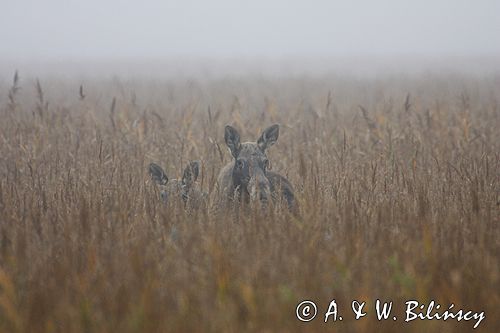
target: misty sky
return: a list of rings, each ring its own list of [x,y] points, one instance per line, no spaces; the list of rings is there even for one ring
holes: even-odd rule
[[[245,1],[227,0],[201,1],[185,0],[181,1],[75,0],[13,0],[2,2],[0,10],[0,59],[74,59],[155,58],[172,56],[229,57],[247,57],[328,56],[332,55],[343,56],[389,55],[476,56],[500,54],[500,0],[451,0],[417,1],[392,0],[366,1],[325,1],[261,0]]]

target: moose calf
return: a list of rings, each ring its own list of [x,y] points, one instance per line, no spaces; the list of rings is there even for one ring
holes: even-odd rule
[[[150,163],[148,170],[152,179],[160,188],[160,195],[163,202],[166,203],[181,199],[187,209],[197,209],[202,207],[206,202],[207,194],[201,190],[196,182],[199,174],[200,166],[200,161],[192,161],[185,167],[181,180],[173,179],[169,180],[164,170],[158,165],[154,163]]]

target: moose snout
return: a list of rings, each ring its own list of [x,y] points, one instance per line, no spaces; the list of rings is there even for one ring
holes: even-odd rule
[[[268,202],[270,198],[270,185],[269,181],[266,177],[262,176],[258,176],[250,179],[249,186],[250,197],[252,201]]]

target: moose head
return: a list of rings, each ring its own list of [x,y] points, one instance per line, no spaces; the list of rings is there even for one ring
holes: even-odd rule
[[[266,150],[270,147],[277,141],[279,134],[279,125],[275,124],[265,129],[257,141],[241,143],[239,134],[237,130],[229,125],[225,127],[225,142],[234,158],[234,164],[232,168],[232,179],[234,188],[238,191],[241,196],[248,196],[251,202],[256,202],[267,203],[271,198],[272,188],[272,184],[267,175],[267,170],[269,167],[269,161],[266,155]]]
[[[152,162],[149,166],[149,173],[152,179],[160,188],[160,195],[163,202],[166,203],[175,199],[180,198],[186,204],[192,197],[197,196],[198,189],[196,188],[195,183],[198,177],[200,168],[200,161],[191,161],[185,168],[181,179],[175,179],[169,180],[164,170],[158,165]]]

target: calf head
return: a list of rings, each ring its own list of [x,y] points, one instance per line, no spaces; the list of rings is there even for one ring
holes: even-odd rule
[[[180,198],[185,203],[187,202],[193,189],[199,174],[200,165],[200,161],[193,161],[188,164],[184,170],[182,178],[169,180],[164,170],[158,165],[152,162],[149,166],[149,172],[153,181],[160,187],[160,195],[163,202],[166,203]]]
[[[232,169],[232,176],[234,188],[238,190],[240,195],[249,197],[251,202],[256,202],[267,203],[271,198],[272,185],[267,177],[266,172],[269,166],[269,162],[265,151],[277,141],[279,134],[279,125],[275,124],[264,130],[259,139],[255,142],[249,142],[241,143],[239,134],[237,130],[229,125],[225,127],[225,140],[226,144],[229,148],[234,159],[234,165]]]

